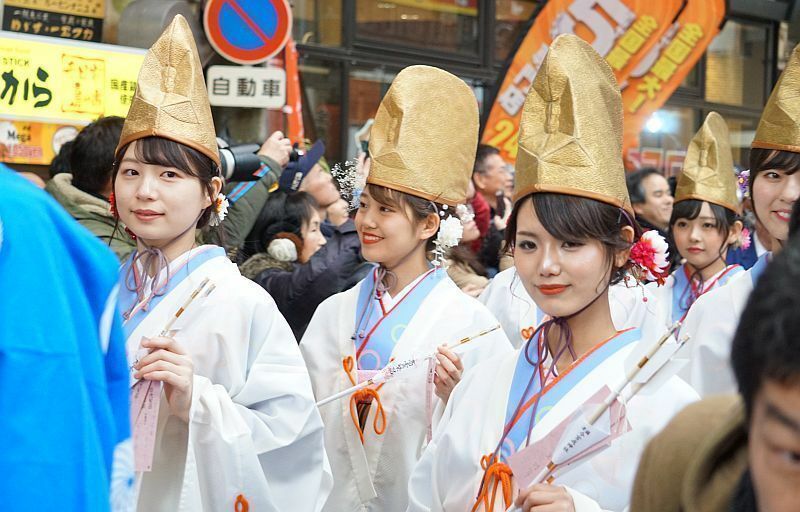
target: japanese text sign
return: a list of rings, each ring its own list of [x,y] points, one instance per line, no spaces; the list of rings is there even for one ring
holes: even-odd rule
[[[635,162],[630,157],[630,152],[639,146],[639,133],[649,117],[663,105],[695,65],[719,31],[725,16],[725,0],[690,0],[671,27],[631,74],[623,92],[624,117],[623,148],[626,154],[626,163],[628,167],[635,167]]]
[[[98,42],[102,40],[103,19],[105,12],[105,0],[5,0],[3,8],[3,19],[2,28],[8,31],[63,38]]]
[[[115,115],[126,116],[135,91],[138,74],[145,52],[139,49],[63,40],[54,45],[48,38],[18,34],[4,33],[0,38],[0,108],[5,118],[60,123],[87,124],[101,116]]]
[[[218,65],[208,68],[206,81],[211,105],[222,106],[280,109],[286,104],[286,72],[280,68],[251,67],[247,66],[224,66]]]
[[[482,142],[497,147],[506,161],[512,163],[516,159],[519,122],[525,97],[548,50],[550,43],[560,34],[573,33],[587,41],[610,65],[618,82],[623,82],[639,61],[658,41],[674,21],[684,3],[684,0],[664,0],[657,2],[650,0],[550,0],[539,11],[532,26],[517,50],[498,91],[481,138]]]

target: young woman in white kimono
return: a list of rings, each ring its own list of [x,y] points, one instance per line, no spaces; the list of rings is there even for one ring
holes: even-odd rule
[[[145,56],[137,88],[118,146],[114,170],[112,207],[137,241],[137,250],[121,268],[120,305],[124,315],[131,376],[135,451],[143,455],[137,476],[138,498],[138,511],[215,511],[228,510],[315,511],[321,508],[332,483],[324,451],[322,423],[313,398],[309,377],[291,331],[267,292],[241,275],[219,246],[195,246],[196,230],[224,219],[225,206],[214,129],[199,60],[189,25],[178,15]],[[205,288],[187,305],[189,298],[208,279]],[[152,454],[152,469],[146,470],[148,453]],[[148,449],[148,431],[154,438],[154,446]]]
[[[685,262],[675,269],[662,285],[651,283],[647,285],[656,299],[653,304],[658,319],[657,328],[661,330],[677,322],[683,322],[690,308],[699,297],[712,290],[727,283],[732,277],[745,270],[739,265],[726,265],[727,249],[740,240],[743,225],[738,218],[739,204],[736,179],[732,171],[733,165],[727,127],[723,118],[715,112],[711,112],[689,146],[683,169],[678,181],[670,226],[676,248]]]
[[[335,512],[362,510],[386,512],[406,510],[408,475],[428,442],[429,434],[462,370],[466,372],[479,361],[513,349],[500,328],[452,351],[441,346],[498,326],[497,320],[479,302],[460,291],[440,265],[443,247],[457,245],[461,225],[459,219],[449,216],[465,198],[478,138],[478,113],[474,94],[462,80],[440,69],[413,65],[397,75],[379,108],[370,135],[371,166],[355,220],[365,259],[377,264],[375,270],[352,289],[328,298],[316,311],[300,344],[318,401],[365,380],[392,361],[397,362],[436,354],[433,380],[429,380],[427,363],[405,371],[387,382],[320,407],[325,425],[325,441],[334,476],[334,488],[324,510]],[[432,263],[427,256],[434,247],[438,255]]]
[[[632,430],[613,440],[608,448],[556,473],[554,482],[515,490],[519,484],[508,463],[509,456],[542,438],[605,386],[613,386],[625,373],[625,362],[640,340],[638,329],[618,331],[612,321],[608,299],[608,285],[623,278],[632,244],[639,229],[633,220],[621,156],[622,107],[619,90],[609,66],[587,43],[572,35],[561,35],[553,42],[523,106],[516,173],[515,202],[507,230],[520,280],[539,308],[551,317],[520,350],[479,365],[454,389],[433,439],[410,478],[408,511],[504,511],[514,504],[525,511],[623,511],[628,504],[638,458],[648,439],[660,430],[675,413],[697,396],[683,381],[671,375],[660,387],[649,385],[626,404],[626,416]]]
[[[800,98],[796,97],[797,84],[800,79],[800,44],[794,50],[763,111],[752,145],[750,160],[749,191],[755,215],[774,239],[773,251],[778,250],[788,236],[788,225],[793,206],[800,196],[800,155],[800,116],[795,114],[800,108]],[[706,293],[696,301],[686,316],[680,333],[690,336],[689,350],[691,354],[688,370],[690,384],[702,395],[736,392],[736,388],[729,362],[731,342],[741,314],[755,283],[769,261],[771,253],[764,253],[752,268],[735,276],[724,286]]]

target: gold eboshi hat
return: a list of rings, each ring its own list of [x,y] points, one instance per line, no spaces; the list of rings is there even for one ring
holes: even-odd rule
[[[695,135],[689,145],[682,172],[678,180],[675,198],[676,203],[684,200],[693,199],[705,201],[725,207],[735,212],[739,212],[739,202],[737,196],[737,184],[735,175],[727,125],[722,117],[717,112],[710,112],[699,131]]]
[[[792,52],[788,62],[769,98],[761,116],[752,145],[753,148],[771,149],[788,151],[800,153],[800,45],[797,45]]]
[[[372,160],[367,182],[452,206],[465,202],[478,142],[479,118],[477,100],[467,84],[452,74],[434,67],[417,65],[405,68],[396,76],[378,109],[370,135],[369,150]]]
[[[518,155],[516,165],[514,201],[536,192],[551,192],[585,197],[623,208],[633,217],[633,212],[626,185],[622,154],[622,103],[620,91],[612,71],[606,62],[589,44],[572,34],[563,34],[556,38],[549,50],[526,97],[520,123]]]
[[[206,155],[219,165],[220,161],[211,111],[203,76],[202,67],[191,30],[185,18],[177,14],[170,24],[147,52],[139,72],[136,91],[122,130],[121,137],[116,152],[132,141],[151,136],[166,138],[190,147]]]

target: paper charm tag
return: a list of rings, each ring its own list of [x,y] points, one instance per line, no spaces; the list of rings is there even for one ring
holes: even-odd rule
[[[607,438],[611,432],[611,423],[608,409],[593,424],[589,424],[586,418],[594,407],[589,407],[585,405],[581,407],[581,411],[567,426],[558,442],[553,453],[552,462],[556,464],[563,464],[589,449]]]
[[[162,383],[142,380],[133,385],[131,397],[131,418],[134,448],[134,461],[135,471],[140,472],[150,471],[152,467],[162,387]]]
[[[620,417],[624,418],[624,406],[616,400],[595,425],[595,429],[583,428],[587,427],[585,418],[591,414],[612,391],[605,385],[584,403],[570,416],[566,418],[542,438],[515,453],[507,459],[519,488],[527,488],[550,462],[560,463],[559,461],[567,462],[601,450],[608,446],[614,438],[621,434],[616,429]]]

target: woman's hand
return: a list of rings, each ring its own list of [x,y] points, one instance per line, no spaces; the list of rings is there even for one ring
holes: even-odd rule
[[[192,399],[193,383],[193,364],[191,358],[176,340],[170,337],[143,338],[141,346],[150,349],[150,353],[141,359],[134,367],[137,371],[134,377],[164,383],[165,394],[171,413],[188,423]]]
[[[575,512],[574,504],[571,496],[564,487],[547,484],[536,484],[526,489],[521,491],[515,502],[516,506],[520,508],[523,512]]]
[[[461,375],[463,371],[463,366],[459,357],[454,352],[443,345],[438,348],[436,354],[437,363],[434,377],[435,393],[442,401],[446,403],[454,387],[461,379]]]

